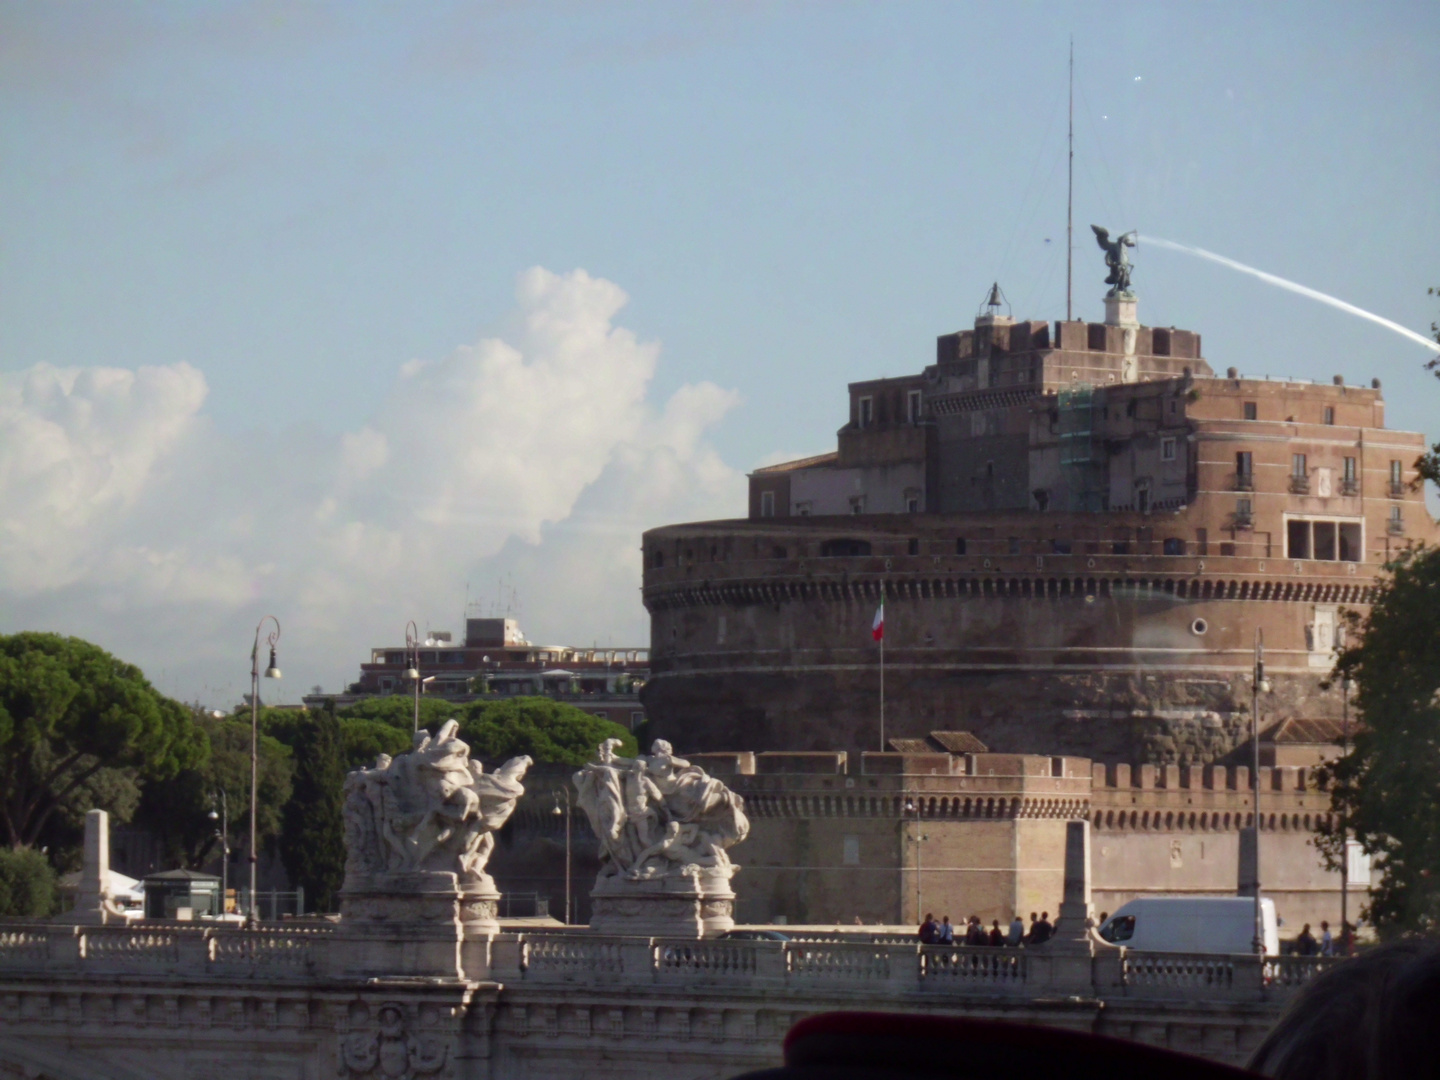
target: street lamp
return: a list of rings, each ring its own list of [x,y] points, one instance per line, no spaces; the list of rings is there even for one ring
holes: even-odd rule
[[[251,692],[252,718],[250,802],[249,811],[249,907],[246,917],[246,925],[250,928],[258,928],[257,887],[257,866],[258,736],[259,688],[260,671],[258,662],[261,632],[267,620],[274,623],[274,630],[268,636],[269,662],[264,674],[266,678],[281,679],[281,673],[276,664],[276,646],[281,634],[280,624],[273,615],[266,615],[257,626],[252,653],[252,688]]]
[[[219,820],[220,826],[217,835],[222,845],[222,865],[221,916],[227,915],[226,904],[228,897],[228,865],[231,851],[228,838],[228,803],[225,790],[221,788],[218,792],[220,807],[219,815],[213,808],[208,815],[211,822]]]
[[[571,904],[571,799],[568,786],[554,792],[555,804],[552,814],[565,817],[565,924],[570,925],[572,916]],[[564,808],[561,807],[561,797],[562,791],[564,796]]]
[[[1255,643],[1255,662],[1252,689],[1252,727],[1253,749],[1252,790],[1255,872],[1254,879],[1254,920],[1255,936],[1253,944],[1256,952],[1263,955],[1265,951],[1265,942],[1262,909],[1260,863],[1260,836],[1261,824],[1260,801],[1260,746],[1259,695],[1270,691],[1271,685],[1265,677],[1263,655],[1263,630],[1257,627]]]
[[[914,843],[916,850],[916,924],[924,920],[922,897],[923,849],[923,843],[928,841],[928,835],[918,833],[908,838],[909,842]],[[921,813],[920,807],[915,798],[907,798],[905,808],[907,813],[914,813],[916,826],[918,831]]]
[[[402,677],[414,681],[414,720],[413,733],[418,733],[420,705],[421,679],[419,668],[419,649],[418,627],[413,619],[406,623],[406,650],[409,666],[404,672]]]
[[[1341,947],[1348,953],[1348,829],[1344,817],[1340,814],[1341,843],[1340,847],[1341,859]],[[1342,703],[1342,759],[1349,756],[1349,700],[1353,683],[1349,673],[1341,677]]]

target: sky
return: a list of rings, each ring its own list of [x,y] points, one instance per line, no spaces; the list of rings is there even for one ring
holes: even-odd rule
[[[1197,330],[1214,369],[1385,385],[1389,426],[1440,435],[1440,384],[1423,371],[1427,350],[1381,327],[1219,265],[1143,242],[1146,234],[1206,249],[1335,296],[1423,333],[1440,316],[1437,203],[1440,6],[1424,3],[599,3],[60,3],[0,3],[0,633],[32,628],[82,636],[141,666],[165,693],[223,708],[247,691],[253,627],[268,612],[281,620],[279,701],[353,682],[371,647],[403,641],[405,623],[460,632],[464,608],[514,614],[537,643],[646,645],[638,540],[645,527],[743,514],[747,470],[834,447],[849,381],[918,371],[934,357],[934,336],[968,326],[996,280],[1020,319],[1065,316],[1066,51],[1075,39],[1075,317],[1101,319],[1104,267],[1087,225],[1142,232],[1133,272],[1142,322]]]

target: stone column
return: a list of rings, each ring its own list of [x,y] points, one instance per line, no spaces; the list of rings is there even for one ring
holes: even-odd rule
[[[78,924],[93,925],[125,921],[112,904],[110,890],[108,812],[98,809],[93,809],[86,812],[84,828],[83,859],[75,909],[67,920]]]
[[[1253,827],[1244,827],[1239,832],[1239,849],[1237,881],[1237,896],[1254,898],[1259,887],[1258,842],[1257,830]]]
[[[1064,892],[1057,919],[1053,939],[1058,943],[1082,943],[1089,952],[1089,930],[1092,919],[1090,869],[1090,842],[1089,821],[1067,822],[1064,873]]]

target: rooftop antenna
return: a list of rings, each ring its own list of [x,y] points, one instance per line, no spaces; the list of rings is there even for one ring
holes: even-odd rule
[[[1066,322],[1072,321],[1073,224],[1073,70],[1073,32],[1070,37],[1069,58],[1069,106],[1067,184],[1067,266],[1066,289]]]

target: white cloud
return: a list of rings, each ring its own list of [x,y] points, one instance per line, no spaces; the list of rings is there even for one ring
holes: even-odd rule
[[[646,398],[660,350],[613,322],[628,298],[618,286],[578,270],[561,276],[536,267],[519,276],[516,314],[504,336],[404,365],[383,404],[366,422],[334,439],[307,429],[234,439],[218,435],[202,412],[204,377],[187,365],[126,370],[37,368],[0,377],[0,630],[54,629],[91,638],[143,666],[171,692],[226,705],[243,687],[251,628],[265,610],[281,616],[289,701],[317,682],[333,687],[352,678],[369,647],[397,639],[407,618],[457,630],[467,580],[474,596],[503,574],[511,575],[525,598],[526,629],[533,637],[645,641],[647,622],[638,596],[640,532],[669,521],[729,515],[743,504],[744,478],[718,458],[704,436],[738,402],[735,394],[710,384],[685,385],[659,406]]]

